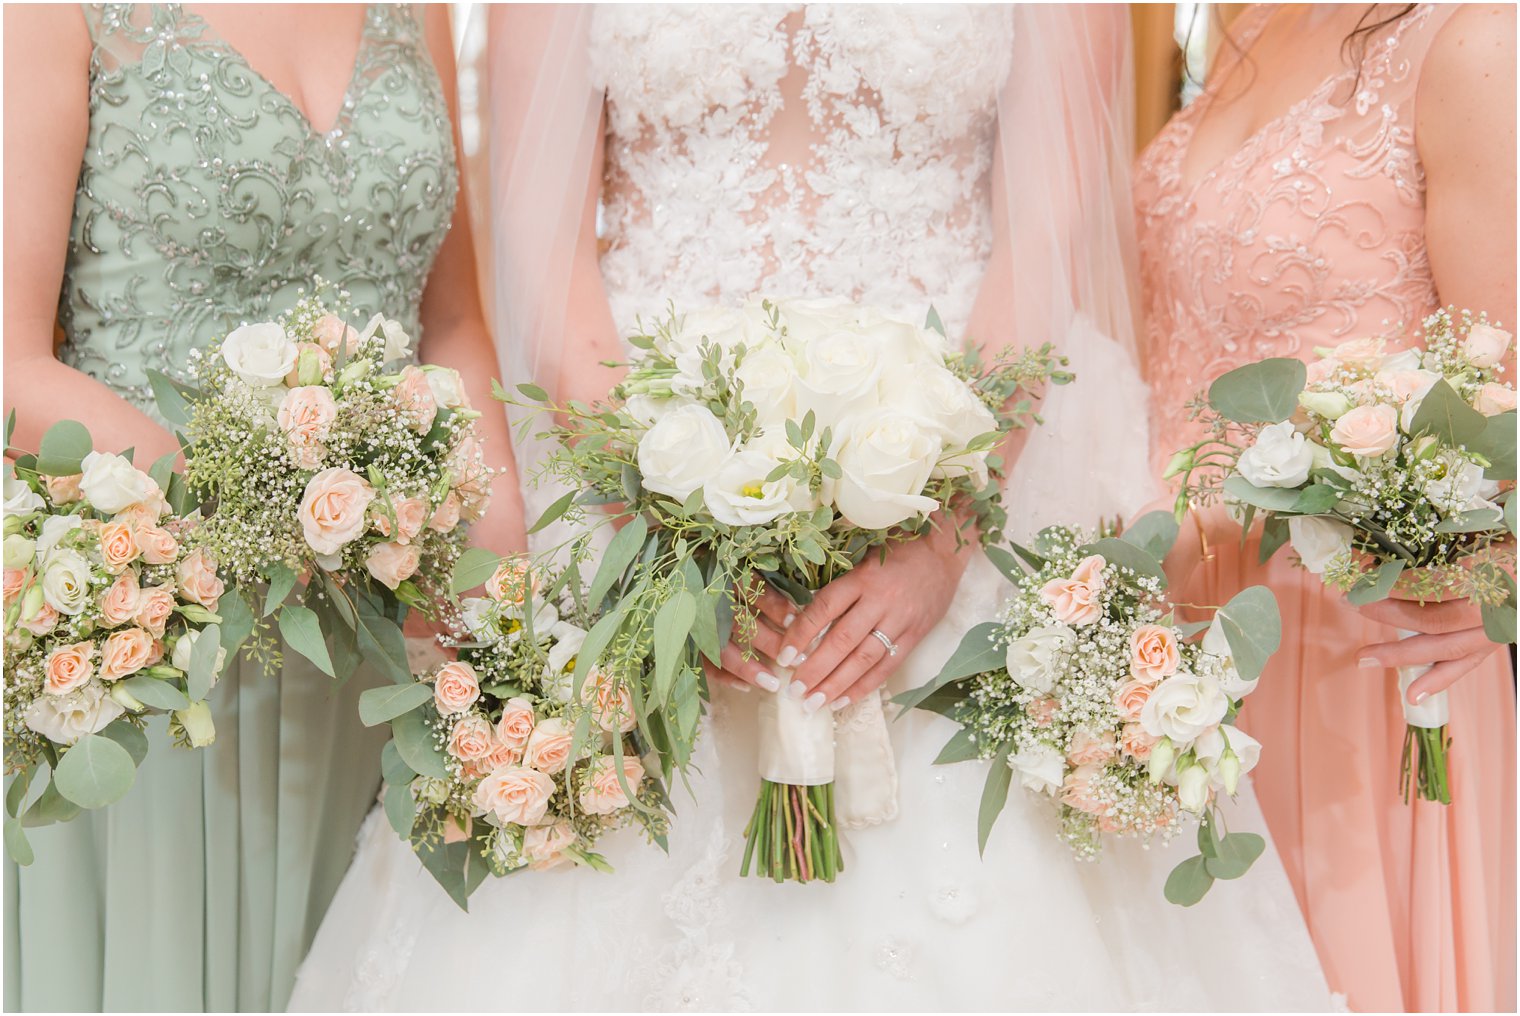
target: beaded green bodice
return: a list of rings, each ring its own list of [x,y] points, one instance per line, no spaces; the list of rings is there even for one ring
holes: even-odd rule
[[[450,222],[457,191],[457,168],[448,111],[417,13],[408,5],[370,4],[352,75],[335,125],[325,133],[195,14],[178,5],[110,4],[85,8],[94,42],[90,68],[89,131],[75,202],[66,272],[60,303],[64,361],[99,379],[139,406],[151,408],[148,369],[184,379],[190,352],[217,340],[238,323],[278,316],[319,275],[349,291],[357,308],[394,317],[418,338],[418,311],[424,284]]]

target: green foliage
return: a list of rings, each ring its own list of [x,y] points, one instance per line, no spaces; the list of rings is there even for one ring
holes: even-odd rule
[[[1307,378],[1307,370],[1302,362],[1293,358],[1271,358],[1234,369],[1220,376],[1209,388],[1208,397],[1210,405],[1226,419],[1240,423],[1276,423],[1287,419],[1296,410],[1298,394],[1303,391]]]

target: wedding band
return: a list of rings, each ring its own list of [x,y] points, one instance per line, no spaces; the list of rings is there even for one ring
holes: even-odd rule
[[[895,657],[898,653],[898,647],[888,636],[878,629],[873,629],[870,634],[879,640],[886,649],[889,656]]]

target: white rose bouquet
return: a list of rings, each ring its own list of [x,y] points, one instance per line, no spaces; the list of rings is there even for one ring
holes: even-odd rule
[[[603,832],[637,820],[662,847],[666,831],[665,797],[659,782],[647,776],[641,759],[635,709],[628,690],[593,666],[577,692],[573,672],[587,634],[583,590],[566,588],[567,575],[545,572],[520,559],[501,560],[485,584],[486,596],[462,600],[457,634],[444,642],[458,650],[457,659],[432,668],[408,682],[367,690],[360,698],[361,719],[368,725],[390,722],[393,736],[383,751],[384,809],[395,831],[410,842],[423,863],[462,909],[485,877],[577,863],[608,872],[611,866],[591,848]],[[473,550],[454,584],[475,584],[487,552]]]
[[[983,364],[974,353],[952,350],[935,315],[922,327],[840,300],[755,301],[741,308],[711,308],[672,314],[630,341],[635,350],[627,375],[606,404],[547,406],[565,421],[552,429],[563,443],[546,470],[575,489],[550,508],[535,529],[567,513],[582,521],[589,505],[620,505],[600,518],[628,522],[611,540],[591,587],[591,602],[613,593],[603,617],[591,630],[576,668],[577,688],[595,666],[633,689],[638,725],[669,770],[687,765],[705,695],[701,656],[716,664],[734,623],[752,627],[757,574],[799,604],[883,544],[925,533],[931,513],[952,506],[976,518],[982,538],[997,538],[1003,523],[994,450],[1003,432],[1031,416],[1030,401],[1013,402],[1018,393],[1069,380],[1049,346]],[[762,701],[761,789],[742,870],[780,879],[833,879],[840,866],[833,793],[834,720],[829,710],[811,711],[783,694]],[[544,409],[544,392],[524,385],[521,392]]]
[[[1234,370],[1218,378],[1194,411],[1210,425],[1207,438],[1175,455],[1167,474],[1187,477],[1176,510],[1222,498],[1241,512],[1247,531],[1256,513],[1263,514],[1262,561],[1290,542],[1303,565],[1361,605],[1395,594],[1422,600],[1463,598],[1481,606],[1485,630],[1496,643],[1515,641],[1516,584],[1514,579],[1516,394],[1502,378],[1513,338],[1480,315],[1444,309],[1423,322],[1423,342],[1391,352],[1384,338],[1358,338],[1318,352],[1319,358],[1307,366],[1296,359],[1270,359]],[[1400,668],[1399,689],[1408,728],[1402,762],[1406,795],[1415,787],[1422,799],[1450,802],[1446,760],[1448,707],[1444,691],[1412,706],[1404,695],[1426,668]]]
[[[35,456],[8,447],[14,413],[6,427],[7,455],[16,456],[4,476],[4,636],[5,770],[13,778],[6,795],[5,840],[9,855],[23,865],[34,859],[22,827],[72,819],[83,809],[103,808],[128,792],[149,746],[145,718],[168,713],[170,733],[178,746],[202,747],[213,742],[215,732],[206,696],[251,629],[250,618],[222,608],[224,586],[208,553],[186,546],[196,519],[182,516],[186,492],[169,456],[144,473],[126,456],[93,451],[90,435],[78,422],[64,421],[47,431]],[[44,765],[50,774],[41,793],[29,793]]]
[[[1103,835],[1167,841],[1180,829],[1184,813],[1199,816],[1199,854],[1181,863],[1166,880],[1166,899],[1185,906],[1198,902],[1216,880],[1241,877],[1266,846],[1256,833],[1226,832],[1218,795],[1234,795],[1240,778],[1257,764],[1261,745],[1231,723],[1244,697],[1254,690],[1263,666],[1281,639],[1277,604],[1265,586],[1246,589],[1217,611],[1211,622],[1179,624],[1163,598],[1165,579],[1159,561],[1176,537],[1177,525],[1166,513],[1152,513],[1122,536],[1098,538],[1071,527],[1053,527],[1040,532],[1033,549],[1014,548],[1022,562],[994,547],[990,554],[1017,587],[1000,620],[973,627],[935,681],[895,699],[903,706],[932,710],[962,724],[935,762],[992,761],[979,815],[979,843],[983,850],[1014,777],[1030,792],[1050,797],[1059,810],[1063,836],[1080,859],[1096,859]]]
[[[398,680],[411,679],[399,625],[406,604],[429,614],[463,546],[463,524],[481,517],[488,503],[490,471],[484,466],[472,411],[454,370],[405,363],[411,342],[399,325],[376,314],[361,331],[343,323],[347,297],[318,280],[316,288],[279,321],[242,325],[192,364],[198,389],[151,375],[161,414],[186,437],[187,485],[206,502],[209,515],[194,537],[240,585],[268,584],[259,622],[274,613],[284,642],[331,676],[344,677],[368,657]],[[297,602],[286,602],[301,579],[310,579]]]

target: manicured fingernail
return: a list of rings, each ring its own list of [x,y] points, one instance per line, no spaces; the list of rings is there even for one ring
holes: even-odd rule
[[[796,618],[796,613],[789,612],[782,621],[783,628],[790,628]]]
[[[1377,659],[1372,657],[1360,657],[1357,664],[1360,669],[1381,669],[1381,665]]]
[[[1414,704],[1418,705],[1424,702],[1429,697],[1430,693],[1426,692],[1422,692],[1414,696],[1413,701]]]
[[[813,695],[809,696],[803,704],[804,711],[809,714],[816,712],[824,703],[825,697],[822,692],[815,692]]]
[[[747,694],[751,691],[751,686],[742,682],[735,682],[732,686],[738,691]]]
[[[755,677],[755,682],[763,689],[769,692],[775,692],[779,689],[780,685],[779,679],[767,672],[761,671]]]
[[[837,712],[842,710],[850,704],[850,698],[847,696],[842,696],[831,703],[831,710]]]
[[[792,667],[797,661],[799,654],[796,648],[791,646],[785,646],[777,658],[777,663],[784,667]]]
[[[788,694],[792,697],[798,699],[802,698],[807,693],[807,686],[799,681],[793,681],[788,688]]]

